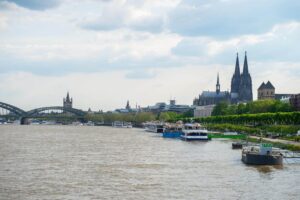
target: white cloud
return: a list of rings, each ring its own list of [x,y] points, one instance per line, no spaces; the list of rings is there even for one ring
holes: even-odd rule
[[[265,33],[257,35],[245,35],[228,39],[221,40],[210,37],[184,37],[172,51],[175,55],[182,56],[199,57],[208,62],[223,63],[230,55],[234,55],[234,52],[242,51],[249,51],[253,59],[259,61],[266,60],[286,61],[299,61],[300,58],[298,54],[298,44],[300,41],[300,22],[289,22],[291,23],[278,24]]]
[[[166,23],[167,17],[168,12],[175,7],[178,3],[178,1],[120,1],[117,0],[104,3],[98,6],[100,10],[95,14],[91,14],[81,21],[79,24],[82,28],[87,29],[101,31],[105,31],[126,28],[138,31],[154,32],[154,33],[163,31]]]
[[[61,2],[61,0],[48,0],[44,1],[38,0],[0,0],[0,4],[2,2],[11,2],[17,4],[19,6],[30,9],[35,10],[44,10],[57,7]]]
[[[288,1],[282,0],[275,0],[271,3],[267,0],[231,0],[227,1],[221,0],[195,1],[197,0],[184,0],[170,13],[168,27],[173,31],[180,34],[190,36],[211,36],[219,38],[225,38],[248,34],[262,34],[278,23],[286,23],[295,20],[300,20],[299,10],[300,4],[298,0],[292,0]]]
[[[167,101],[171,95],[177,97],[178,103],[191,104],[193,98],[203,90],[214,90],[216,74],[220,72],[223,89],[228,89],[235,62],[235,53],[247,50],[250,70],[253,80],[254,95],[261,81],[270,80],[281,93],[297,92],[300,61],[298,45],[300,38],[299,12],[294,12],[300,5],[293,0],[289,4],[282,0],[277,0],[271,5],[265,0],[250,4],[248,0],[210,0],[206,1],[188,0],[85,0],[63,0],[55,7],[47,6],[37,12],[34,8],[27,9],[29,5],[20,6],[0,0],[1,11],[0,18],[0,100],[28,109],[48,105],[58,105],[68,89],[74,97],[76,107],[86,109],[90,106],[94,109],[111,109],[124,106],[127,99],[145,106],[160,101]],[[83,29],[79,26],[94,26],[95,30]],[[27,93],[29,86],[32,93]],[[227,5],[221,9],[220,5]]]
[[[153,67],[160,67],[156,64],[163,58],[168,59],[171,55],[171,49],[176,46],[180,38],[176,35],[163,33],[156,35],[149,33],[126,30],[120,31],[113,31],[108,34],[104,32],[84,35],[78,39],[79,35],[85,31],[80,31],[72,35],[63,37],[58,39],[54,38],[23,38],[15,40],[7,40],[0,42],[0,52],[2,52],[2,56],[0,56],[0,63],[7,62],[7,59],[11,60],[14,59],[14,65],[7,69],[6,65],[0,66],[0,68],[12,71],[22,69],[22,70],[34,72],[42,70],[49,70],[51,65],[51,71],[61,73],[66,71],[71,72],[77,71],[80,72],[107,70],[118,68],[139,68],[145,65]]]
[[[0,15],[0,31],[6,29],[7,27],[7,17],[5,15],[1,14]]]

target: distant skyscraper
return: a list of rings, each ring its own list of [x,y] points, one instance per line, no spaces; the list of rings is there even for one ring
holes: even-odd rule
[[[71,97],[70,99],[69,93],[68,91],[66,98],[63,99],[63,107],[68,108],[72,108],[73,101]]]

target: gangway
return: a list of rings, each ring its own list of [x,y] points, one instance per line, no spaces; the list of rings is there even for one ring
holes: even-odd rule
[[[282,150],[280,151],[283,156],[284,160],[285,163],[288,164],[300,164],[300,151],[294,151]]]

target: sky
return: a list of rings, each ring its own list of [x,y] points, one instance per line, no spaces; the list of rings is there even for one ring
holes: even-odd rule
[[[193,100],[204,90],[214,91],[218,72],[220,74],[221,90],[230,90],[230,84],[235,65],[236,54],[238,51],[241,68],[244,60],[244,52],[247,51],[249,69],[252,79],[254,99],[257,95],[257,89],[262,82],[270,80],[276,89],[276,93],[300,93],[300,1],[294,0],[130,0],[0,0],[0,101],[11,104],[26,110],[46,106],[59,106],[68,91],[73,99],[75,108],[107,111],[125,107],[128,99],[132,107],[153,105],[157,102],[167,102],[172,98],[176,99],[177,104],[192,104]]]

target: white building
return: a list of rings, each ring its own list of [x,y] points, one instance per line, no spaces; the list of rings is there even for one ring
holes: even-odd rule
[[[214,105],[207,105],[205,106],[197,106],[194,110],[194,117],[206,117],[211,116],[213,109],[216,106]]]

